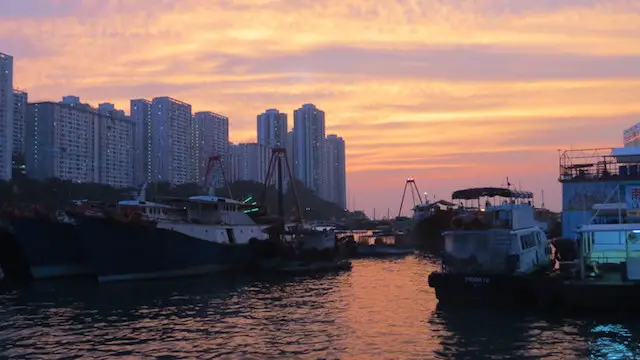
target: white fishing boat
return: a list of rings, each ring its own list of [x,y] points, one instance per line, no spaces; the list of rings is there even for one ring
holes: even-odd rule
[[[246,267],[256,254],[252,243],[266,240],[269,236],[263,232],[263,226],[256,224],[245,212],[250,205],[230,199],[212,196],[194,196],[187,199],[167,199],[160,202],[150,202],[145,199],[146,185],[136,200],[121,201],[114,212],[96,216],[85,215],[77,219],[84,243],[100,281],[112,281],[172,277],[210,273],[216,271]]]
[[[476,212],[462,215],[451,221],[454,229],[444,233],[444,248],[441,270],[430,274],[429,283],[436,291],[438,299],[488,297],[509,297],[522,289],[523,283],[522,279],[531,274],[549,269],[552,263],[550,242],[534,217],[535,210],[530,200],[534,196],[530,193],[496,188],[494,192],[486,192],[483,196],[504,198],[498,205],[487,204]]]

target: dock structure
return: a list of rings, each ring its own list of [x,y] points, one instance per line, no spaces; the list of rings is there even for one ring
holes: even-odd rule
[[[623,148],[607,148],[564,150],[559,150],[559,180],[562,185],[562,237],[575,238],[577,229],[582,225],[588,224],[593,214],[594,205],[606,203],[608,196],[618,188],[624,194],[627,186],[640,186],[640,147],[627,147]]]

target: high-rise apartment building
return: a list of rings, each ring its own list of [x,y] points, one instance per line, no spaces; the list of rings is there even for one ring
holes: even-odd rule
[[[242,143],[233,146],[232,151],[232,156],[234,164],[230,167],[233,169],[233,176],[232,180],[239,180],[260,182],[260,183],[264,182],[266,177],[268,156],[270,156],[270,148],[256,143]]]
[[[274,148],[286,148],[287,142],[287,133],[288,129],[287,118],[287,113],[281,113],[276,109],[269,109],[257,116],[257,143],[263,146]]]
[[[205,159],[203,148],[204,135],[202,131],[203,123],[203,118],[195,114],[190,121],[189,166],[189,176],[188,183],[196,183],[202,186],[205,173],[206,160]]]
[[[214,156],[220,156],[223,164],[227,180],[230,180],[229,176],[232,168],[229,144],[229,121],[228,117],[209,111],[195,113],[192,129],[197,129],[192,134],[193,154],[192,152],[194,172],[196,175],[193,181],[203,182],[209,157]],[[219,166],[216,166],[212,175],[212,179],[216,187],[220,187],[224,186],[224,179],[220,170]]]
[[[325,113],[312,104],[304,104],[302,107],[294,111],[294,127],[293,131],[294,141],[294,165],[296,178],[300,180],[307,187],[323,198],[327,198],[327,192],[326,188],[327,178],[326,174],[325,129]]]
[[[346,209],[346,168],[345,141],[340,137],[332,134],[327,136],[326,140],[327,178],[327,190],[328,200],[337,204]]]
[[[122,110],[116,109],[115,105],[111,103],[102,103],[98,105],[98,112],[103,113],[101,114],[106,114],[119,117],[124,117],[126,116],[124,111]]]
[[[295,142],[294,131],[292,130],[287,133],[287,141],[286,148],[288,160],[291,167],[291,171],[294,171],[294,161],[295,163],[294,156],[294,146]]]
[[[144,99],[134,99],[130,101],[130,118],[134,125],[135,130],[134,143],[134,185],[139,186],[146,182],[151,182],[151,164],[152,156],[151,152],[152,116],[152,105],[151,101]]]
[[[166,181],[176,185],[187,183],[189,179],[191,132],[191,124],[192,116],[191,105],[169,97],[159,97],[152,100],[152,108],[150,130],[147,134],[150,142],[148,156],[150,171],[150,180],[154,182],[161,181]]]
[[[78,107],[78,103],[62,103],[44,102],[29,104],[27,108],[27,120],[25,126],[25,145],[27,169],[27,175],[34,178],[43,179],[54,177],[79,182],[92,182],[105,184],[116,187],[128,187],[133,185],[134,177],[134,143],[135,125],[128,117],[103,113],[82,104]]]
[[[10,180],[12,176],[13,137],[13,118],[14,114],[13,105],[13,57],[0,52],[0,180]]]
[[[257,143],[266,149],[268,156],[264,166],[268,166],[268,161],[271,155],[271,149],[276,148],[288,148],[288,132],[287,114],[281,113],[276,109],[269,109],[257,116]],[[288,178],[286,173],[283,180],[286,185]],[[274,176],[271,183],[276,184],[276,177]],[[291,160],[290,155],[287,159]],[[266,168],[265,175],[267,170]]]
[[[99,174],[98,182],[115,187],[128,187],[136,185],[135,181],[136,171],[135,173],[136,155],[135,147],[136,133],[136,124],[121,110],[114,109],[107,112],[98,112],[97,120],[98,124],[98,152],[97,166]]]
[[[13,146],[12,144],[13,154],[24,154],[25,150],[24,140],[25,142],[25,124],[27,111],[28,97],[27,92],[15,89],[13,91]]]

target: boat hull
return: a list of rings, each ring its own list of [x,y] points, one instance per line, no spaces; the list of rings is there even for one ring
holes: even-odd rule
[[[401,248],[389,245],[374,245],[358,244],[357,248],[356,257],[375,257],[398,256],[402,256],[412,254],[414,253],[414,250],[409,248]]]
[[[429,286],[435,289],[437,299],[442,303],[471,303],[510,304],[514,305],[518,304],[525,305],[537,302],[535,287],[532,276],[521,275],[481,274],[456,274],[440,272],[434,272],[429,275],[428,280]]]
[[[130,223],[103,218],[82,217],[78,219],[78,225],[84,245],[100,282],[181,277],[206,274],[220,271],[247,267],[252,262],[255,252],[251,244],[226,244],[198,239],[173,230],[160,228],[150,225]]]
[[[74,224],[60,222],[48,219],[30,218],[13,218],[9,220],[14,232],[15,238],[21,249],[32,277],[36,279],[42,279],[72,276],[91,275],[93,271],[89,264],[78,232]]]

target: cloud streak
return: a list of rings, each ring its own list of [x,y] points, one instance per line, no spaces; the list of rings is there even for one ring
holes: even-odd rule
[[[640,41],[640,2],[620,0],[481,0],[458,2],[439,0],[382,0],[376,1],[294,0],[139,0],[4,0],[0,18],[0,50],[16,57],[16,85],[29,90],[31,100],[49,100],[73,93],[92,103],[110,101],[126,109],[130,98],[170,95],[193,104],[195,111],[210,110],[229,115],[233,141],[255,140],[255,114],[273,106],[289,113],[303,103],[312,102],[327,112],[327,131],[341,134],[347,141],[350,193],[360,199],[357,205],[370,213],[374,207],[397,209],[404,179],[413,175],[430,192],[446,198],[455,187],[498,185],[505,176],[522,181],[522,186],[544,187],[552,200],[547,205],[559,209],[560,188],[557,181],[557,148],[619,145],[622,129],[640,119]]]

